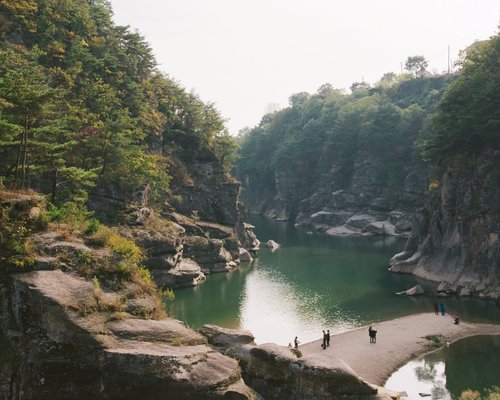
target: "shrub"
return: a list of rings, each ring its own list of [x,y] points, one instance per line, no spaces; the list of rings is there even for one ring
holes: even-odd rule
[[[108,237],[106,242],[106,246],[115,253],[119,254],[131,263],[136,264],[140,262],[143,258],[142,250],[133,241],[126,238],[115,232]]]
[[[474,391],[469,389],[462,392],[460,397],[459,400],[500,400],[500,387],[496,386],[486,390],[486,392],[485,396],[481,397],[481,395],[478,391]]]
[[[101,226],[101,224],[99,220],[95,218],[91,218],[88,222],[87,220],[86,226],[84,230],[84,233],[89,235],[93,234],[98,231]]]
[[[440,335],[428,335],[424,338],[432,342],[434,346],[440,346],[442,343],[442,336]]]

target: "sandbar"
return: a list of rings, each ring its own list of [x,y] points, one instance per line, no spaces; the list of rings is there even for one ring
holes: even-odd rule
[[[449,314],[444,316],[431,313],[425,313],[408,316],[388,321],[372,324],[373,328],[377,331],[377,343],[370,343],[368,333],[368,326],[357,328],[343,333],[332,335],[330,345],[326,350],[322,349],[320,340],[301,345],[300,349],[303,355],[309,356],[314,355],[323,359],[330,359],[339,358],[346,362],[361,378],[375,385],[383,386],[392,373],[412,359],[462,338],[478,335],[500,335],[500,325],[473,323],[460,321],[456,326],[453,319]],[[440,343],[436,345],[433,341],[425,338],[431,336],[439,336]],[[318,332],[320,338],[322,333]]]

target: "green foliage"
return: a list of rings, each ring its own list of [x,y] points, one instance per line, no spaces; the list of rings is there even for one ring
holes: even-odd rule
[[[114,25],[109,2],[105,0],[0,0],[0,158],[0,174],[9,188],[34,188],[50,195],[51,202],[56,205],[88,199],[89,193],[118,193],[124,201],[132,200],[136,192],[147,187],[153,201],[159,200],[169,189],[168,161],[169,148],[181,149],[189,158],[194,152],[209,152],[229,171],[236,157],[236,145],[225,133],[224,121],[213,104],[203,103],[196,94],[187,92],[175,82],[156,70],[156,63],[150,47],[141,36],[128,28]]]
[[[273,192],[277,176],[284,174],[295,186],[290,200],[304,199],[317,189],[336,190],[350,187],[356,163],[367,162],[375,166],[378,188],[401,187],[409,161],[418,161],[420,157],[414,144],[428,128],[428,120],[446,86],[448,78],[434,77],[417,79],[406,76],[398,77],[394,74],[386,74],[378,85],[372,88],[362,82],[354,84],[350,95],[334,89],[329,85],[322,85],[315,94],[299,93],[290,97],[290,107],[264,117],[259,125],[253,129],[245,131],[238,137],[241,147],[240,156],[236,163],[236,174],[252,192],[266,190]]]
[[[98,231],[101,227],[102,226],[99,220],[95,218],[91,218],[87,223],[85,229],[84,228],[84,233],[88,235],[91,235]]]
[[[405,63],[405,69],[414,73],[416,77],[423,77],[426,71],[426,69],[428,65],[428,61],[422,56],[416,55],[418,56],[412,56],[408,57]]]
[[[68,225],[72,229],[76,231],[82,231],[87,224],[88,219],[92,213],[88,211],[82,202],[67,202],[60,206],[56,206],[52,204],[49,204],[47,211],[44,212],[41,217],[45,223],[63,223]]]
[[[443,344],[442,339],[443,339],[441,335],[429,335],[424,338],[432,342],[433,346],[438,347],[439,347]]]
[[[14,265],[18,267],[25,267],[33,262],[25,256],[30,256],[30,245],[27,245],[27,239],[30,233],[37,230],[38,222],[32,219],[24,212],[20,209],[16,207],[16,201],[17,194],[12,192],[0,192],[2,203],[0,207],[0,264],[10,265]],[[30,203],[31,206],[35,206],[35,203]],[[22,195],[18,195],[22,199]]]
[[[126,238],[118,233],[116,229],[108,227],[104,225],[100,225],[96,231],[91,235],[91,242],[94,244],[104,246],[118,255],[120,255],[122,259],[128,263],[135,264],[139,264],[143,258],[142,250],[131,240]]]
[[[441,100],[439,110],[433,121],[434,130],[420,143],[425,159],[430,160],[439,160],[445,157],[458,157],[465,156],[474,159],[484,148],[493,148],[498,149],[500,142],[500,36],[496,35],[488,41],[477,44],[467,53],[460,76],[449,88]]]

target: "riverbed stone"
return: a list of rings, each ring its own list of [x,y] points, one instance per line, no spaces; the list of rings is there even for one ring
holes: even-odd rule
[[[273,252],[280,248],[281,247],[280,244],[279,244],[273,240],[269,240],[266,242],[266,246],[270,248]]]
[[[396,293],[399,295],[414,296],[421,295],[425,293],[421,285],[417,285],[405,291],[400,292]]]

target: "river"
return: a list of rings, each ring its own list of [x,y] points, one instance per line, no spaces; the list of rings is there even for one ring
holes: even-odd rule
[[[264,243],[271,238],[282,245],[275,253],[264,247],[252,263],[247,263],[230,273],[212,275],[198,287],[177,290],[172,312],[176,317],[195,329],[206,323],[216,324],[224,327],[250,330],[254,334],[257,343],[272,342],[286,346],[297,335],[302,343],[319,339],[324,328],[336,333],[362,325],[421,312],[432,312],[435,299],[434,285],[409,275],[394,274],[387,271],[388,261],[391,256],[403,249],[405,241],[394,237],[330,237],[323,235],[312,234],[296,229],[290,223],[271,221],[253,215],[249,222],[255,225],[258,238]],[[459,313],[462,320],[500,323],[500,309],[494,301],[456,297],[445,298],[448,313]],[[398,296],[394,293],[410,288],[419,282],[429,294],[417,297]]]

